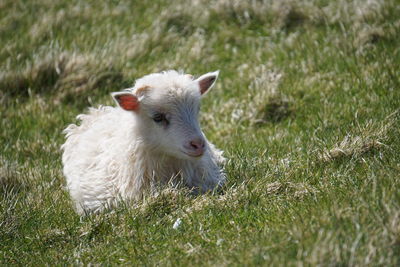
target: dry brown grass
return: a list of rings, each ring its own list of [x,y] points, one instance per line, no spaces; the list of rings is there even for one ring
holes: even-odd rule
[[[388,116],[381,122],[370,121],[363,126],[358,127],[357,131],[353,134],[349,134],[344,137],[343,140],[337,143],[331,148],[324,151],[319,155],[319,159],[325,162],[333,161],[345,157],[358,157],[369,152],[378,150],[385,146],[385,142],[387,139],[389,131],[392,131],[396,129],[395,125],[399,122],[399,111],[396,111]]]
[[[280,182],[276,181],[277,182],[270,183],[266,185],[266,190],[267,194],[269,194],[280,195],[280,194],[289,196],[299,200],[303,199],[307,196],[314,195],[318,193],[319,191],[310,185],[305,183],[284,182]]]

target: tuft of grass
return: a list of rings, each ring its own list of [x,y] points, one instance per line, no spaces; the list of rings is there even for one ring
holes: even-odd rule
[[[55,98],[56,103],[63,101],[71,102],[77,97],[87,97],[91,95],[94,90],[102,90],[112,88],[121,89],[125,81],[122,72],[115,68],[111,63],[99,62],[93,57],[79,56],[75,55],[70,57],[66,63],[60,71],[60,77],[55,86],[58,92]],[[63,54],[62,57],[66,57]]]
[[[38,60],[38,62],[31,64],[24,69],[17,72],[2,72],[0,78],[0,86],[3,88],[2,93],[11,97],[17,97],[15,96],[25,97],[29,96],[29,92],[38,93],[42,93],[51,90],[57,81],[60,75],[59,66],[60,64],[63,65],[63,61],[55,61],[50,57],[46,57],[46,58]]]
[[[351,135],[346,135],[343,140],[336,144],[332,148],[325,151],[320,154],[320,159],[324,161],[332,161],[340,158],[347,157],[359,157],[368,152],[377,151],[385,146],[384,142],[388,139],[389,131],[394,131],[394,125],[399,124],[399,113],[400,112],[396,111],[387,117],[380,123],[367,122],[365,126],[358,126],[357,134]]]
[[[0,192],[5,195],[8,194],[17,194],[21,190],[27,189],[28,183],[25,178],[22,174],[23,169],[15,162],[11,162],[5,158],[1,157],[0,160]]]
[[[279,10],[280,22],[281,28],[285,29],[286,30],[290,30],[294,28],[295,27],[300,26],[305,23],[308,19],[307,15],[302,12],[297,8],[292,5],[286,5],[288,6],[284,6]]]
[[[309,185],[302,183],[294,183],[288,182],[284,183],[279,182],[275,182],[267,184],[266,190],[268,194],[277,194],[275,195],[283,194],[287,194],[295,198],[296,199],[302,199],[308,195],[314,195],[319,192],[318,191],[318,190]]]
[[[92,56],[87,56],[65,53],[47,56],[43,59],[39,58],[23,70],[17,73],[13,72],[2,73],[0,77],[0,86],[5,89],[2,93],[2,99],[5,101],[10,98],[22,98],[37,94],[48,94],[54,97],[54,101],[57,105],[61,102],[70,102],[72,98],[80,97],[85,98],[89,97],[94,90],[101,90],[105,88],[121,88],[125,82],[122,72],[117,70],[112,64],[98,61]]]

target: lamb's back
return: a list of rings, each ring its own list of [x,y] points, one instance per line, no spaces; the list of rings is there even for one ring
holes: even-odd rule
[[[118,172],[119,164],[128,153],[129,147],[132,140],[130,136],[131,132],[130,128],[133,124],[133,118],[129,113],[118,108],[108,107],[101,107],[99,108],[90,108],[88,114],[82,114],[77,117],[80,121],[79,125],[73,124],[69,125],[64,131],[66,135],[66,141],[62,147],[63,151],[63,155],[62,159],[64,167],[64,174],[67,180],[67,186],[73,199],[78,203],[87,207],[93,205],[95,206],[107,199],[111,199],[115,193],[113,190],[115,177]]]

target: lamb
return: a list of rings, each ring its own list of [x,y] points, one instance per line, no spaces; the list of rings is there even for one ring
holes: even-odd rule
[[[121,201],[136,201],[141,199],[144,195],[161,185],[171,183],[175,185],[181,184],[189,188],[195,193],[203,193],[220,187],[225,181],[223,152],[217,149],[206,138],[199,125],[198,118],[201,97],[207,93],[213,86],[218,77],[219,71],[207,73],[194,80],[191,75],[179,73],[173,70],[145,76],[137,80],[134,87],[111,94],[118,107],[108,107],[90,108],[88,114],[82,114],[76,117],[81,121],[80,125],[71,124],[64,130],[66,140],[62,147],[63,172],[66,178],[68,190],[78,213],[98,212]]]

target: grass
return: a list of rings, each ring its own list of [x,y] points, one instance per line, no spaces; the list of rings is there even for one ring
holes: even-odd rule
[[[152,1],[15,1],[3,0],[0,4],[0,217],[0,265],[7,265],[117,265],[303,265],[398,266],[400,262],[400,130],[400,80],[400,6],[397,0],[349,1],[241,1]],[[183,189],[165,188],[134,205],[122,205],[112,211],[80,218],[73,210],[62,173],[60,146],[63,142],[62,130],[90,105],[112,104],[109,93],[132,85],[136,77],[167,69],[180,69],[196,75],[220,69],[221,75],[217,85],[203,101],[201,123],[208,139],[224,150],[228,161],[226,165],[228,180],[223,192],[193,197]],[[179,218],[183,222],[176,228],[172,227]]]

